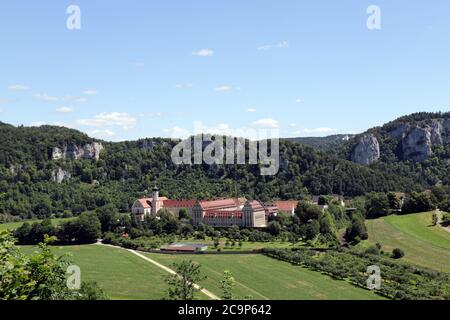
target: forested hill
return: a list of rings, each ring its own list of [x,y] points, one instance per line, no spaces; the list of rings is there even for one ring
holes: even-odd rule
[[[283,140],[292,142],[296,142],[305,145],[314,147],[323,150],[333,150],[338,147],[342,144],[351,139],[356,135],[352,134],[338,134],[322,137],[307,137],[287,138]]]
[[[340,145],[334,150],[341,158],[362,164],[369,165],[373,168],[382,170],[396,166],[409,167],[413,174],[422,172],[421,185],[433,185],[437,183],[449,184],[450,178],[450,112],[440,113],[429,113],[423,112],[401,117],[382,126],[373,128]]]
[[[348,141],[340,145],[343,155],[348,159],[356,162],[369,164],[377,161],[388,162],[406,161],[421,162],[434,158],[441,159],[449,159],[450,131],[450,112],[444,113],[417,113],[401,117],[380,127],[372,128]]]
[[[197,198],[229,197],[238,194],[247,198],[267,201],[275,199],[299,199],[312,194],[339,194],[353,196],[372,191],[403,191],[420,190],[441,181],[448,183],[448,171],[442,166],[443,162],[432,159],[419,163],[407,161],[377,161],[369,165],[361,165],[348,160],[345,152],[351,150],[351,141],[342,146],[339,152],[328,152],[293,142],[283,140],[280,145],[281,167],[277,176],[261,176],[258,165],[231,166],[227,165],[216,165],[176,166],[170,158],[175,141],[160,138],[114,143],[93,139],[76,130],[53,126],[31,127],[16,127],[0,123],[0,215],[28,217],[35,215],[41,216],[64,213],[69,215],[110,203],[114,204],[123,211],[127,211],[136,197],[144,195],[146,190],[150,190],[156,179],[163,195],[178,199]]]

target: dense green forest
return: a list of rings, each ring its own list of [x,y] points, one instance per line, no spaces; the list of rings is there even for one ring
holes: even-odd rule
[[[93,139],[76,130],[53,126],[31,127],[16,127],[0,122],[0,216],[3,221],[14,217],[23,218],[76,215],[87,210],[92,210],[110,203],[123,212],[128,211],[135,198],[145,195],[156,179],[163,195],[176,199],[225,197],[237,195],[264,201],[279,199],[302,199],[311,195],[336,194],[347,196],[357,196],[372,192],[401,191],[405,192],[420,191],[438,184],[450,184],[449,162],[450,154],[448,145],[436,151],[433,157],[421,163],[400,160],[394,152],[397,147],[386,136],[390,126],[399,122],[418,122],[437,117],[448,117],[448,114],[436,114],[420,113],[401,118],[382,127],[371,129],[379,138],[382,150],[395,150],[391,152],[384,152],[381,160],[369,166],[356,164],[348,160],[348,153],[356,141],[352,140],[338,145],[330,150],[322,150],[290,141],[280,141],[280,170],[276,176],[261,176],[259,165],[186,165],[176,166],[171,159],[171,152],[176,141],[159,138],[112,143]],[[87,158],[53,160],[52,155],[55,147],[63,149],[68,146],[83,146],[97,141],[104,146],[99,159]],[[54,177],[57,170],[62,170],[66,176],[59,184]]]

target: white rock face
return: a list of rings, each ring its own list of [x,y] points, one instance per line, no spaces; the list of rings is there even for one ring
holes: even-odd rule
[[[431,125],[428,127],[431,135],[431,143],[433,144],[437,144],[442,145],[443,141],[442,137],[443,129],[443,121],[441,120],[432,120]]]
[[[430,128],[425,128],[413,127],[408,133],[403,140],[402,143],[403,156],[405,160],[411,160],[417,162],[421,162],[427,160],[432,154],[432,148],[431,150],[432,142],[432,133]]]
[[[397,139],[403,139],[410,127],[410,125],[406,123],[399,123],[401,124],[397,124],[388,134]]]
[[[379,142],[373,134],[365,134],[360,140],[358,144],[353,150],[351,157],[352,161],[360,164],[364,164],[369,165],[376,161],[380,158],[380,149]]]
[[[432,145],[442,145],[448,143],[450,140],[450,118],[444,119],[433,119],[419,126],[412,126],[406,123],[400,123],[389,132],[390,135],[395,138],[401,143],[402,153],[402,159],[417,162],[421,162],[429,159],[432,154]]]
[[[59,183],[61,183],[70,179],[71,177],[70,173],[69,173],[61,168],[59,166],[59,168],[54,170],[52,173],[52,181]]]
[[[153,150],[154,146],[155,148],[156,143],[154,143],[154,141],[146,139],[142,141],[141,144],[140,148],[144,150]]]
[[[83,146],[72,145],[64,146],[62,149],[58,147],[53,148],[52,153],[52,160],[69,159],[67,160],[89,159],[93,159],[98,160],[101,152],[104,148],[102,144],[97,142],[92,143]]]

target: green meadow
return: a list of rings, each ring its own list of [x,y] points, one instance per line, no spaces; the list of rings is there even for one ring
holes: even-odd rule
[[[0,232],[3,231],[8,230],[13,231],[17,229],[21,226],[26,222],[32,224],[36,222],[40,222],[43,220],[28,220],[30,221],[25,221],[6,223],[0,224]],[[54,225],[57,225],[70,220],[75,219],[73,218],[55,218],[51,220]]]
[[[352,285],[344,281],[333,279],[320,273],[261,255],[245,255],[241,254],[223,255],[166,255],[145,253],[145,255],[158,262],[170,268],[174,262],[188,259],[201,264],[203,273],[208,277],[202,284],[207,289],[217,295],[221,295],[220,284],[225,269],[231,271],[236,282],[234,293],[236,297],[241,299],[251,295],[253,299],[262,300],[309,300],[322,299],[341,300],[382,299],[370,291]]]
[[[398,216],[394,215],[374,220],[367,220],[366,223],[369,234],[369,238],[368,242],[373,244],[377,243],[381,243],[384,251],[390,252],[395,248],[401,248],[405,253],[403,260],[418,265],[441,271],[450,273],[450,234],[438,226],[431,226],[433,212],[422,213]]]
[[[143,253],[161,264],[171,267],[173,262],[189,259],[202,264],[202,273],[208,277],[201,285],[215,294],[220,296],[221,291],[219,285],[224,270],[230,270],[236,279],[235,296],[242,299],[249,296],[253,299],[269,300],[286,299],[290,300],[325,299],[349,299],[353,300],[382,298],[367,290],[352,285],[344,281],[336,280],[317,272],[259,255],[168,255]],[[70,254],[71,261],[81,267],[82,281],[96,281],[112,299],[138,299],[158,300],[164,298],[167,288],[165,281],[168,273],[149,262],[123,249],[97,245],[86,245],[82,246],[51,247],[57,255]],[[22,251],[31,255],[37,248],[33,246],[22,246]],[[199,294],[199,299],[208,299],[204,294]]]
[[[70,253],[70,260],[75,264],[79,266],[81,270],[82,281],[96,281],[101,288],[106,292],[111,299],[125,300],[126,299],[141,300],[162,299],[165,294],[166,286],[164,279],[167,273],[150,263],[127,251],[122,249],[96,245],[85,245],[81,246],[52,247],[52,250],[59,255]],[[21,249],[26,253],[31,254],[36,251],[36,247],[32,246],[25,246]]]

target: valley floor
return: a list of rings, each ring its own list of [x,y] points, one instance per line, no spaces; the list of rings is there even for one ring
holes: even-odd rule
[[[220,296],[219,284],[225,270],[230,270],[236,281],[235,293],[236,297],[241,299],[250,295],[252,299],[271,300],[310,300],[315,299],[352,300],[383,299],[374,293],[341,280],[335,280],[323,274],[260,255],[169,255],[140,253],[168,267],[172,267],[172,262],[188,259],[201,263],[203,274],[208,277],[201,285],[212,293]],[[83,245],[85,246],[53,247],[54,253],[61,254],[70,253],[72,261],[81,268],[82,280],[89,281],[96,281],[112,299],[144,299],[155,300],[162,299],[165,295],[167,286],[164,280],[168,273],[161,268],[124,249],[98,245]],[[31,255],[37,247],[25,246],[21,249]],[[200,294],[199,299],[209,299],[204,294]]]

